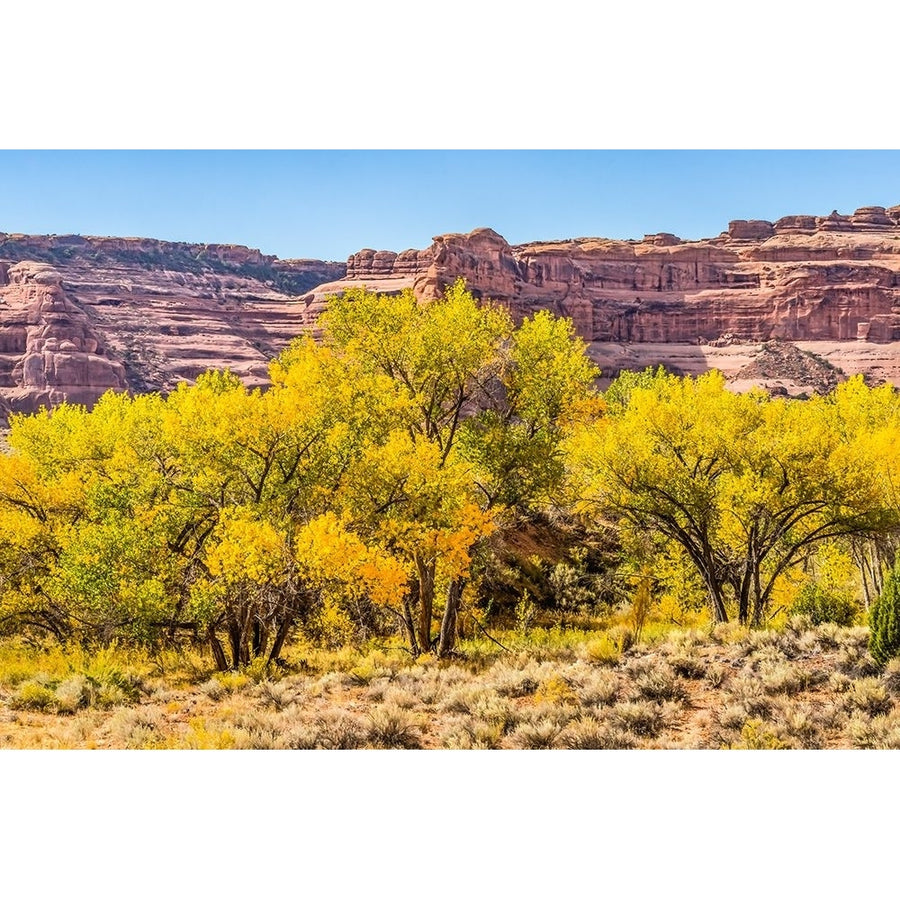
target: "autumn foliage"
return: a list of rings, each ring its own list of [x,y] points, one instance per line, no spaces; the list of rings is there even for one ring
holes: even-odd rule
[[[565,427],[585,415],[595,373],[569,323],[542,312],[515,328],[506,310],[477,303],[459,282],[438,302],[420,305],[410,291],[388,298],[357,290],[335,299],[321,321],[322,340],[301,336],[271,366],[271,388],[251,391],[229,373],[211,372],[165,397],[106,394],[92,410],[70,406],[11,421],[10,453],[0,458],[0,619],[6,629],[37,628],[68,642],[205,640],[221,669],[278,658],[293,627],[331,643],[395,627],[401,630],[412,653],[453,650],[458,614],[484,541],[560,490],[564,471],[560,447]]]
[[[107,394],[90,410],[70,405],[11,420],[10,452],[0,457],[0,630],[48,634],[66,643],[204,644],[221,670],[277,661],[295,633],[331,647],[393,632],[412,655],[454,653],[463,616],[485,620],[498,581],[520,586],[513,614],[524,623],[534,617],[533,599],[564,612],[597,603],[630,605],[633,631],[640,632],[652,608],[676,620],[679,607],[707,608],[712,621],[759,625],[820,590],[840,598],[845,619],[877,596],[894,561],[898,520],[900,401],[890,385],[874,389],[853,378],[828,396],[802,401],[730,392],[718,372],[691,379],[651,371],[620,376],[604,394],[595,388],[598,373],[569,322],[543,311],[515,325],[506,309],[476,301],[460,281],[435,302],[420,303],[410,290],[391,297],[356,289],[331,300],[317,339],[302,335],[271,364],[269,389],[250,390],[228,372],[211,372],[165,396]],[[607,547],[602,566],[591,548]]]

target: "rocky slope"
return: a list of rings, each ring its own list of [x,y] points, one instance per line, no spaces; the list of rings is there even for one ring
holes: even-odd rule
[[[421,299],[437,297],[445,286],[461,276],[476,294],[506,304],[517,319],[543,308],[571,317],[607,378],[621,369],[660,364],[691,375],[716,366],[735,379],[736,388],[762,382],[779,392],[804,393],[812,386],[794,354],[770,354],[753,367],[765,341],[789,341],[847,375],[864,372],[873,380],[900,382],[900,207],[864,207],[851,215],[791,216],[775,221],[734,221],[718,237],[688,242],[666,232],[631,241],[589,238],[512,245],[491,229],[437,236],[429,248],[402,252],[361,250],[344,263],[280,259],[243,246],[175,243],[147,239],[0,234],[0,415],[62,400],[90,403],[108,389],[167,391],[210,367],[228,367],[250,384],[264,384],[268,361],[303,327],[313,325],[329,295],[359,284],[382,292],[411,287]]]
[[[317,310],[327,294],[361,282],[381,291],[411,287],[423,298],[433,297],[460,276],[480,295],[505,303],[518,318],[545,307],[571,318],[605,372],[660,362],[691,374],[715,366],[737,376],[767,340],[795,341],[851,374],[860,371],[900,383],[900,309],[900,207],[863,207],[851,215],[789,216],[774,222],[737,220],[716,238],[688,242],[666,232],[631,241],[586,238],[512,245],[491,229],[437,236],[429,250],[396,254],[366,250],[350,258],[345,279],[318,287],[305,298]],[[787,371],[789,393],[805,386],[793,384]]]
[[[315,260],[280,260],[245,247],[225,245],[195,245],[142,239],[11,235],[0,234],[0,412],[26,411],[65,400],[90,404],[108,389],[140,391],[170,391],[179,381],[192,379],[209,367],[227,367],[253,385],[266,382],[268,361],[313,318],[299,296],[318,283],[344,275],[346,265]]]

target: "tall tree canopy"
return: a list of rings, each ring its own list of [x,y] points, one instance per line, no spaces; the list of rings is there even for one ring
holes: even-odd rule
[[[271,366],[271,388],[251,391],[228,372],[211,372],[165,397],[106,394],[91,411],[71,406],[12,421],[11,453],[0,457],[0,623],[29,623],[65,639],[158,641],[186,630],[206,640],[220,668],[245,665],[256,657],[277,658],[293,625],[335,630],[376,627],[384,615],[399,623],[413,653],[452,650],[463,589],[486,537],[512,523],[515,515],[553,495],[564,474],[560,444],[566,427],[590,414],[594,370],[568,323],[542,313],[515,328],[507,310],[477,302],[459,281],[439,300],[420,304],[409,290],[390,297],[359,290],[334,298],[321,321],[321,340],[299,337]]]
[[[819,543],[839,537],[872,537],[897,527],[896,499],[891,492],[891,468],[896,463],[888,435],[897,435],[898,405],[892,387],[871,391],[858,378],[840,386],[832,395],[803,402],[770,398],[761,392],[735,394],[727,390],[718,371],[693,379],[657,373],[650,377],[628,379],[628,390],[616,390],[606,418],[580,430],[570,443],[573,476],[581,491],[580,508],[614,517],[638,529],[656,532],[681,546],[704,581],[715,620],[726,621],[731,602],[741,622],[761,623],[779,577]]]

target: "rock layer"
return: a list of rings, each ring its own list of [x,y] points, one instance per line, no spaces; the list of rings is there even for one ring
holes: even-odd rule
[[[719,237],[685,242],[670,234],[648,235],[638,242],[592,238],[512,245],[490,228],[436,237],[429,251],[392,256],[368,251],[351,258],[346,280],[318,287],[307,299],[318,305],[323,295],[356,282],[384,289],[412,286],[422,298],[434,297],[460,276],[476,294],[507,304],[518,318],[545,307],[572,318],[585,340],[636,343],[710,343],[729,333],[740,340],[840,341],[863,340],[885,343],[900,340],[900,208],[865,207],[848,216],[790,216],[775,222],[734,220]]]
[[[108,389],[169,392],[179,381],[192,380],[205,369],[228,367],[251,385],[266,384],[268,361],[314,318],[299,296],[317,284],[346,274],[346,265],[315,260],[280,260],[243,246],[170,243],[151,239],[0,235],[0,415],[65,401],[91,404]]]
[[[428,249],[397,252],[366,249],[351,255],[346,264],[303,259],[281,260],[247,247],[163,242],[152,239],[0,235],[0,414],[68,400],[90,404],[107,389],[166,392],[208,368],[229,368],[252,386],[266,383],[268,362],[303,328],[312,327],[330,295],[360,284],[379,292],[412,288],[423,301],[435,297],[460,276],[477,296],[505,304],[518,320],[543,308],[570,317],[605,374],[659,363],[690,374],[718,366],[743,386],[764,341],[792,341],[846,372],[900,383],[900,292],[900,207],[868,206],[848,214],[786,216],[776,221],[734,220],[718,237],[686,241],[670,233],[647,234],[640,240],[586,238],[512,245],[491,228],[438,236]]]

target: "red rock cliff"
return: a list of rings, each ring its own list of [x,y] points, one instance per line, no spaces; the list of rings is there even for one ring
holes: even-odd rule
[[[318,283],[344,276],[346,264],[311,260],[279,260],[251,248],[229,245],[200,245],[135,238],[0,235],[0,417],[10,410],[28,411],[65,400],[90,404],[107,390],[170,391],[179,381],[191,380],[207,368],[229,368],[253,386],[266,383],[268,362],[314,317],[299,296]]]
[[[571,317],[585,340],[636,343],[706,343],[728,334],[739,340],[845,341],[861,339],[876,342],[900,341],[900,208],[864,207],[851,215],[793,216],[776,221],[731,221],[727,232],[709,240],[683,241],[667,232],[632,241],[589,238],[513,245],[491,229],[437,236],[429,250],[397,255],[366,250],[350,258],[346,280],[320,286],[306,298],[318,310],[325,294],[362,282],[379,291],[412,286],[422,298],[437,296],[447,284],[462,276],[476,294],[505,303],[519,318],[544,307]]]

